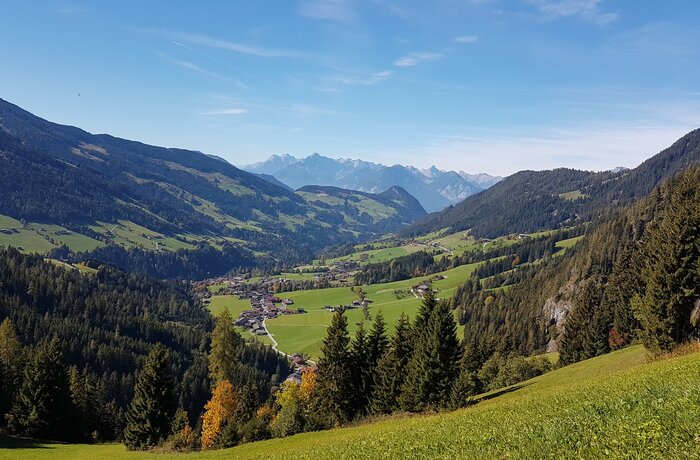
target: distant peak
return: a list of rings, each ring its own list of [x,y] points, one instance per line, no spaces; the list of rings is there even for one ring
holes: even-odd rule
[[[619,173],[627,171],[629,171],[629,168],[621,166],[617,166],[619,167],[612,168],[610,171],[610,172],[615,173]]]
[[[445,171],[439,169],[434,165],[432,165],[432,166],[426,169],[424,169],[420,170],[421,173],[430,178],[435,178],[445,173]]]

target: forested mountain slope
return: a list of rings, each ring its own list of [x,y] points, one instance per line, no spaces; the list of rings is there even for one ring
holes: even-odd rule
[[[669,178],[683,168],[700,162],[700,130],[695,130],[677,141],[670,147],[649,159],[634,169],[617,172],[592,172],[567,169],[557,169],[549,171],[523,171],[510,176],[488,189],[438,213],[432,214],[425,219],[401,231],[405,235],[413,236],[447,228],[452,232],[471,229],[477,237],[494,237],[512,233],[527,233],[587,222],[609,206],[630,203],[645,196],[662,181]]]
[[[511,350],[525,355],[546,349],[560,350],[562,362],[572,362],[604,353],[639,339],[652,349],[666,349],[697,335],[700,315],[700,204],[700,166],[695,166],[679,173],[656,189],[646,198],[627,208],[613,209],[592,223],[584,239],[562,256],[551,258],[540,264],[516,268],[504,276],[470,280],[456,292],[453,303],[465,328],[465,337],[486,350]],[[505,289],[493,288],[508,277],[519,281]]]
[[[28,227],[29,222],[59,226],[53,229],[46,227],[48,246],[71,245],[64,236],[73,232],[85,242],[84,246],[93,248],[112,243],[127,248],[161,251],[194,250],[204,245],[239,247],[238,259],[244,264],[254,259],[246,250],[275,254],[279,258],[295,260],[328,245],[355,241],[375,236],[377,231],[392,231],[423,215],[418,212],[404,213],[404,204],[372,194],[364,194],[364,200],[386,208],[384,214],[360,219],[348,219],[348,213],[318,202],[305,200],[304,196],[237,168],[219,158],[188,150],[155,147],[106,135],[93,135],[77,128],[51,123],[0,99],[0,214],[21,221],[20,228],[15,225],[0,229],[11,235],[20,233],[24,230],[45,236],[42,230]],[[361,210],[349,210],[360,216]],[[236,265],[232,259],[228,261],[231,267]]]
[[[90,401],[108,420],[101,421],[110,426],[108,432],[100,427],[102,439],[112,439],[123,426],[123,412],[132,397],[136,371],[156,342],[164,346],[169,356],[171,371],[177,380],[175,391],[181,395],[180,405],[195,419],[210,394],[207,354],[214,321],[208,312],[182,283],[158,281],[142,275],[130,274],[105,266],[93,274],[88,275],[61,265],[45,261],[41,256],[21,254],[15,249],[0,250],[0,319],[11,322],[21,344],[34,351],[53,339],[62,353],[66,364],[76,367],[89,380],[95,401]],[[270,348],[256,343],[240,348],[242,364],[239,371],[240,385],[255,385],[263,398],[269,396],[273,382],[282,381],[290,372],[286,359]],[[0,394],[0,412],[6,414],[11,407],[11,394]],[[7,330],[2,330],[2,350],[7,352]],[[0,373],[0,384],[6,383],[8,369],[4,367]],[[23,367],[30,356],[17,356]],[[65,413],[65,423],[71,422],[71,414]],[[4,365],[8,356],[2,355]]]
[[[343,213],[347,222],[358,222],[364,224],[374,232],[387,232],[397,228],[397,223],[407,225],[425,216],[426,212],[417,200],[401,187],[394,186],[379,194],[354,191],[328,186],[317,186],[313,185],[299,188],[296,193],[315,206]]]

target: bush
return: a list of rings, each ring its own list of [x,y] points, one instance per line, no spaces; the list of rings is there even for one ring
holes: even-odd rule
[[[480,370],[478,374],[479,379],[487,390],[493,390],[499,388],[506,387],[532,378],[552,370],[553,365],[546,357],[542,356],[533,357],[528,359],[521,356],[513,355],[506,357],[497,352],[486,361]]]

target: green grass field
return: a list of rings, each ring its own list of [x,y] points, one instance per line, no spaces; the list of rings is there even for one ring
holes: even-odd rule
[[[700,372],[700,353],[648,363],[645,350],[636,346],[562,368],[513,387],[484,395],[476,405],[452,413],[407,417],[399,416],[353,427],[300,435],[245,445],[225,450],[184,454],[130,453],[121,445],[96,445],[55,444],[0,438],[0,457],[18,460],[39,460],[59,458],[84,459],[171,459],[202,460],[227,458],[272,460],[301,459],[335,460],[352,459],[572,459],[700,459],[700,387],[697,383]]]
[[[8,216],[0,215],[0,230],[4,230],[0,235],[0,246],[12,246],[19,249],[24,252],[29,252],[44,253],[49,251],[56,246],[47,240],[44,236],[29,228],[24,228],[21,222]]]
[[[287,297],[295,302],[294,307],[303,307],[309,313],[298,315],[284,315],[266,322],[269,331],[279,343],[279,349],[288,353],[305,353],[314,359],[319,357],[321,343],[333,313],[322,309],[326,305],[350,304],[356,297],[355,293],[348,287],[305,291],[298,291],[278,294],[279,297]],[[373,301],[369,308],[371,316],[381,309],[391,333],[399,315],[404,312],[411,317],[417,310],[421,301],[411,294],[397,297],[396,291],[403,291],[429,277],[421,277],[397,282],[364,286],[363,290],[367,298]],[[434,287],[440,290],[438,296],[442,298],[451,297],[458,286],[466,280],[478,264],[471,264],[462,266],[440,273],[445,279],[434,282]],[[350,333],[355,331],[358,323],[364,318],[361,308],[347,311]],[[371,327],[371,321],[365,327]]]
[[[363,265],[375,263],[386,262],[396,258],[417,252],[421,250],[425,250],[430,249],[425,247],[416,245],[405,245],[403,246],[389,247],[373,249],[364,249],[345,256],[324,260],[318,260],[314,261],[314,265],[331,265],[338,262],[347,261],[355,261],[359,262]]]
[[[103,234],[107,236],[115,243],[123,246],[129,248],[137,247],[148,250],[154,250],[158,249],[163,250],[175,251],[179,249],[192,249],[194,246],[190,244],[148,229],[133,222],[124,220],[119,220],[117,224],[102,222],[90,227],[95,231]]]
[[[25,252],[45,253],[60,245],[64,245],[77,252],[89,251],[104,246],[104,242],[92,238],[57,225],[41,223],[27,223],[23,226],[21,222],[8,216],[0,215],[0,230],[13,230],[9,232],[0,232],[0,246],[12,246],[18,248]],[[180,249],[190,249],[195,247],[191,244],[153,231],[129,221],[119,221],[118,224],[99,222],[89,228],[108,237],[115,243],[128,248],[137,247],[154,250],[156,249],[174,251]],[[184,236],[195,240],[201,238],[191,235]],[[214,238],[212,242],[218,241]]]
[[[584,198],[588,198],[590,196],[589,195],[584,194],[579,190],[573,190],[575,191],[571,191],[563,193],[559,195],[560,198],[566,201],[573,201]]]
[[[251,309],[250,300],[242,300],[233,295],[215,295],[211,297],[211,302],[208,306],[209,311],[216,317],[224,309],[228,309],[233,318],[237,318],[243,310]]]
[[[555,246],[558,248],[570,248],[572,247],[584,238],[584,235],[572,238],[558,241]]]

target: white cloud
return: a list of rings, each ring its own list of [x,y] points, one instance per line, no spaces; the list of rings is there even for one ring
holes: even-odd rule
[[[617,166],[634,167],[662,150],[693,129],[693,125],[647,125],[642,124],[612,126],[601,128],[586,127],[565,129],[552,129],[531,135],[523,134],[490,133],[469,137],[441,138],[415,153],[416,158],[426,158],[426,164],[440,158],[440,167],[475,172],[485,171],[492,174],[507,175],[525,169],[539,170],[563,167],[591,170],[608,170]]]
[[[309,18],[347,23],[354,22],[356,18],[353,7],[350,1],[344,0],[305,0],[300,3],[298,11],[301,15]]]
[[[382,83],[387,80],[392,76],[392,72],[388,70],[378,72],[366,73],[352,72],[327,78],[327,80],[352,86],[373,86]]]
[[[202,68],[195,64],[188,61],[184,61],[172,59],[169,59],[170,61],[183,68],[212,77],[222,79],[227,78],[223,76],[214,72],[212,72]]]
[[[441,53],[429,52],[412,52],[405,56],[401,57],[394,62],[394,65],[398,67],[404,67],[415,66],[423,62],[431,61],[435,61],[440,59],[445,56]]]
[[[474,44],[478,42],[479,41],[479,37],[474,35],[461,35],[463,36],[458,36],[453,38],[452,41],[457,43],[466,44]]]
[[[600,5],[603,0],[525,0],[530,4],[539,9],[547,18],[556,19],[567,17],[580,17],[588,21],[601,25],[607,24],[615,21],[618,17],[617,13],[602,11]]]
[[[243,115],[249,112],[246,108],[227,108],[225,109],[215,110],[201,113],[204,115],[213,116],[226,115]]]

